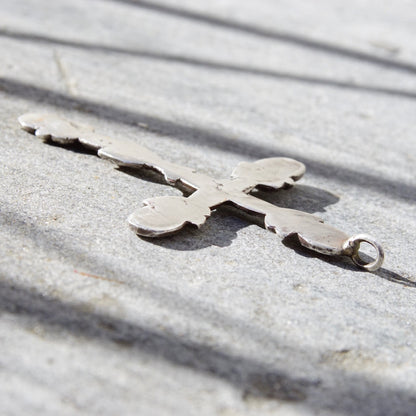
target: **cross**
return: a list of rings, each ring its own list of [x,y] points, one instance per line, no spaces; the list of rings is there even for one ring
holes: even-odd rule
[[[305,212],[279,207],[253,196],[250,192],[257,187],[272,190],[290,187],[305,174],[305,166],[300,162],[293,159],[277,157],[263,159],[252,162],[240,162],[233,171],[230,178],[217,180],[188,168],[164,160],[154,153],[132,141],[111,138],[95,132],[92,128],[71,122],[57,115],[27,113],[18,118],[23,128],[45,141],[51,140],[62,145],[66,145],[78,142],[85,147],[96,151],[99,157],[109,160],[118,166],[139,169],[145,167],[161,173],[167,183],[180,189],[190,196],[165,196],[146,199],[143,203],[143,207],[132,213],[128,219],[129,224],[138,235],[149,237],[157,237],[168,235],[181,229],[187,224],[193,224],[199,228],[211,214],[212,210],[225,203],[231,204],[240,210],[264,217],[265,228],[276,233],[282,238],[297,234],[300,244],[307,248],[326,255],[347,255],[359,266],[372,272],[380,267],[384,258],[383,249],[374,239],[364,234],[359,234],[351,237],[343,232],[324,223],[320,218]],[[360,257],[359,250],[362,241],[375,247],[377,255],[375,260],[367,262]]]

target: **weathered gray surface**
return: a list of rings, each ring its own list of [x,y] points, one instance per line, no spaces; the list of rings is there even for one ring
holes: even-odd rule
[[[5,415],[115,415],[195,415],[314,415],[416,414],[416,265],[414,251],[416,244],[416,122],[416,10],[411,0],[384,5],[377,1],[340,1],[302,2],[280,1],[205,1],[3,0],[0,6],[0,130],[1,134],[0,173],[0,409]],[[361,272],[348,261],[324,259],[280,242],[273,234],[225,213],[216,213],[201,230],[189,230],[168,239],[153,241],[137,238],[126,225],[127,215],[147,197],[180,194],[174,189],[129,175],[90,155],[44,144],[21,130],[15,118],[33,110],[52,111],[100,128],[111,136],[125,137],[156,151],[165,159],[195,168],[213,177],[226,177],[239,161],[278,156],[297,158],[307,166],[306,177],[294,189],[265,196],[269,201],[320,215],[331,224],[350,233],[366,232],[375,236],[386,248],[384,268],[375,274]]]

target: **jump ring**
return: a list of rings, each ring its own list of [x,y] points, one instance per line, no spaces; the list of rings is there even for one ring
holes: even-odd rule
[[[369,271],[374,271],[380,268],[383,262],[384,258],[384,251],[380,244],[376,242],[373,238],[365,234],[359,234],[349,238],[344,244],[344,250],[347,251],[356,265]],[[359,249],[362,242],[367,243],[374,247],[377,253],[376,259],[374,261],[367,263],[360,257],[359,253]]]

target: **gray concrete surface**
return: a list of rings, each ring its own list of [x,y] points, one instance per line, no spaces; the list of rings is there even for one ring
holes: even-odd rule
[[[0,311],[0,414],[7,415],[416,415],[416,263],[416,178],[416,9],[413,1],[307,1],[83,0],[2,0],[0,7]],[[104,133],[137,141],[169,159],[217,177],[227,176],[238,162],[272,156],[290,156],[305,162],[308,174],[296,188],[265,197],[277,204],[315,212],[331,224],[349,233],[372,233],[386,248],[384,269],[372,274],[357,270],[348,259],[329,259],[306,252],[290,242],[282,243],[275,235],[224,212],[217,212],[200,231],[190,229],[168,239],[153,241],[138,238],[127,228],[126,217],[147,197],[179,193],[174,189],[124,173],[88,153],[44,144],[21,130],[16,119],[21,113],[48,110],[95,126]]]

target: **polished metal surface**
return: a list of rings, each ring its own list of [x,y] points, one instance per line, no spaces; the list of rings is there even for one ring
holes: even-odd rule
[[[130,225],[138,235],[150,237],[157,237],[171,234],[190,224],[200,227],[211,214],[211,210],[224,203],[230,203],[243,211],[264,216],[264,224],[265,228],[278,234],[281,238],[296,235],[302,245],[314,251],[328,255],[347,255],[360,267],[370,271],[378,269],[383,262],[384,252],[380,245],[372,238],[363,234],[351,237],[343,232],[323,223],[320,218],[304,212],[275,206],[250,194],[254,188],[260,187],[272,190],[290,187],[305,174],[305,166],[296,160],[279,157],[263,159],[255,162],[241,162],[233,171],[230,179],[216,180],[189,168],[166,161],[147,149],[133,142],[108,137],[97,133],[91,128],[73,123],[59,116],[46,114],[25,114],[18,118],[23,128],[44,140],[50,140],[62,144],[70,144],[77,141],[87,148],[95,150],[100,157],[111,161],[117,165],[132,168],[148,168],[160,172],[167,183],[191,194],[187,197],[170,196],[150,198],[144,201],[144,206],[131,214],[128,219]],[[375,261],[367,262],[360,257],[359,248],[362,241],[374,246],[377,253]]]

